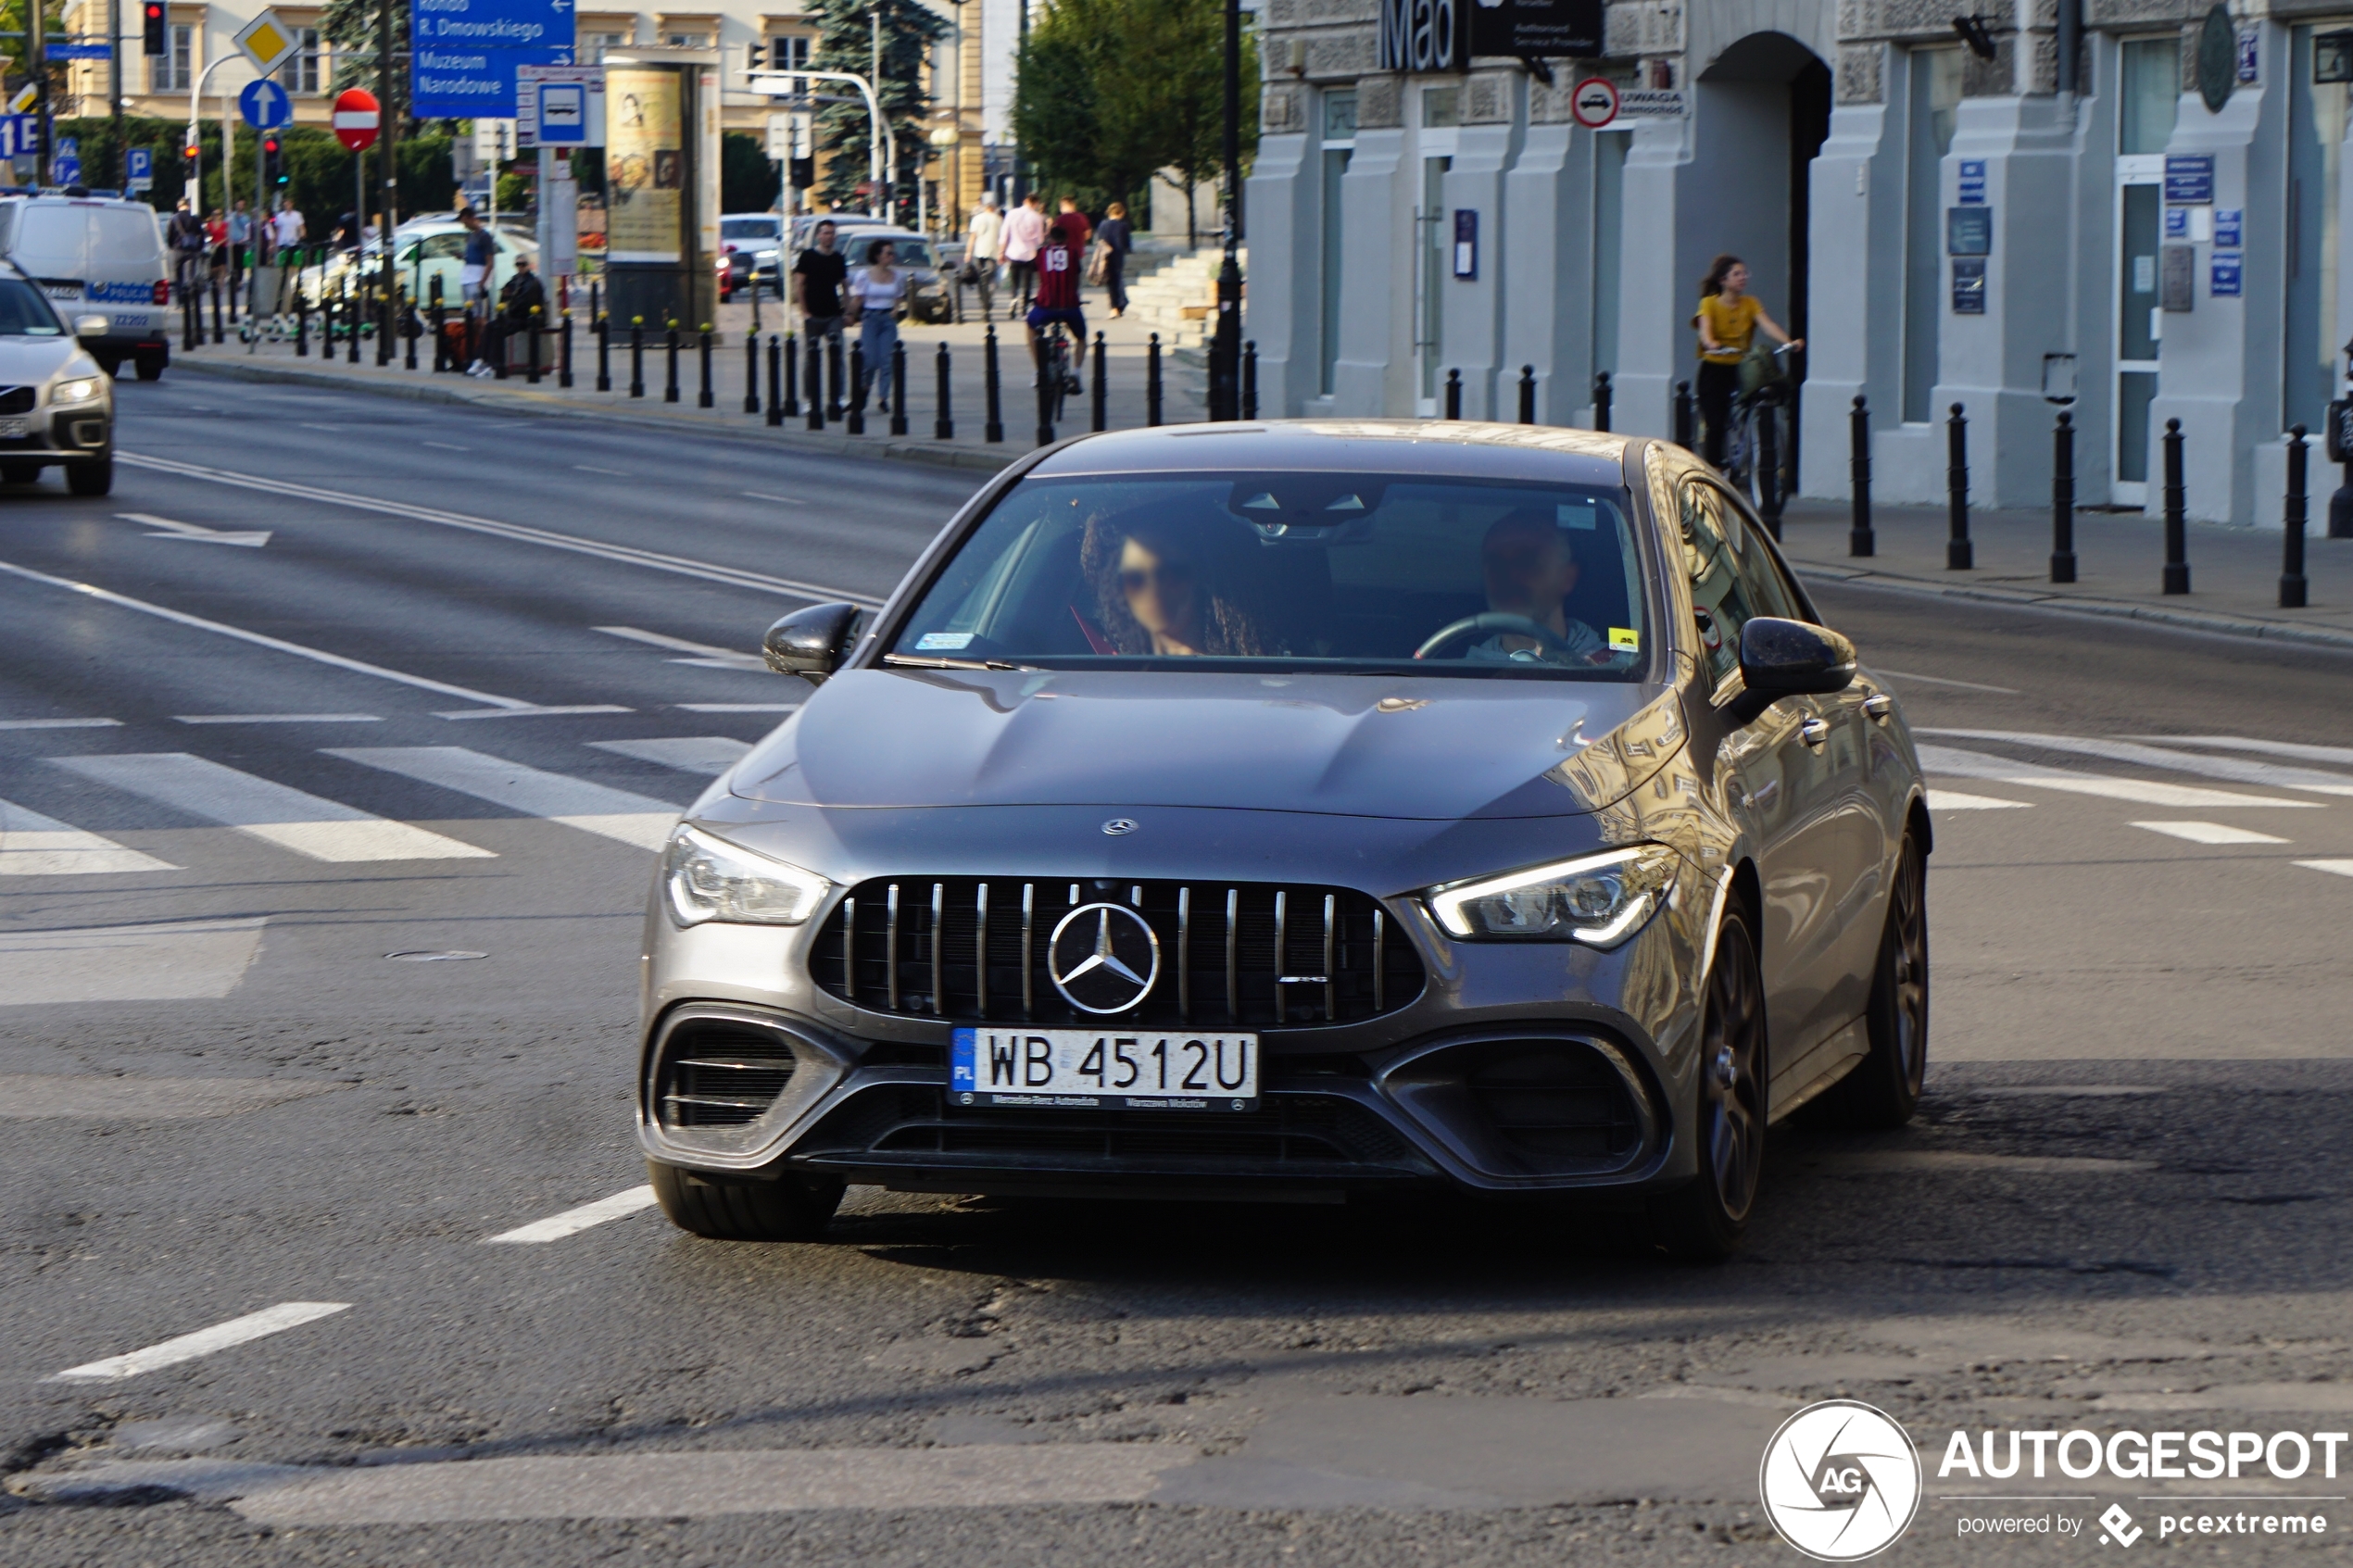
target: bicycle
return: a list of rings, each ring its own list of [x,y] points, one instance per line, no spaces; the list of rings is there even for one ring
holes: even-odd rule
[[[1789,379],[1786,357],[1793,351],[1786,343],[1770,350],[1770,358],[1777,362],[1772,376],[1735,396],[1725,445],[1724,475],[1765,512],[1777,513],[1789,492],[1789,464],[1792,446],[1794,383]],[[1760,453],[1768,455],[1761,472],[1757,460]]]
[[[1059,425],[1063,420],[1066,399],[1083,390],[1075,369],[1072,343],[1063,321],[1051,321],[1041,336],[1039,383],[1046,423]]]

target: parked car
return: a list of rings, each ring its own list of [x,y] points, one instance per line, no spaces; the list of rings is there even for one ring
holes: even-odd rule
[[[462,304],[461,276],[467,230],[453,219],[439,218],[403,223],[395,232],[395,253],[402,293],[423,309],[432,306],[434,280],[439,279],[444,301],[453,310]],[[350,286],[354,270],[371,277],[381,267],[381,245],[371,242],[357,254],[347,251],[330,255],[321,265],[306,269],[296,284],[313,306]],[[536,266],[539,247],[533,238],[501,228],[489,229],[497,248],[487,286],[493,296],[512,277],[516,257],[528,257]]]
[[[111,376],[125,358],[134,362],[139,380],[158,380],[169,362],[172,314],[170,272],[155,208],[136,200],[40,194],[0,199],[0,256],[37,284],[65,316],[78,322],[103,320],[104,330],[80,336],[81,346]]]
[[[720,249],[715,258],[718,294],[722,303],[731,298],[736,292],[748,286],[763,260],[766,278],[773,288],[774,267],[785,230],[786,219],[777,213],[724,214],[720,220]]]
[[[918,1192],[1088,1194],[1314,1202],[1436,1189],[1515,1204],[1547,1236],[1541,1200],[1601,1205],[1646,1223],[1675,1255],[1722,1257],[1756,1211],[1771,1124],[1813,1103],[1826,1124],[1892,1128],[1914,1115],[1928,1054],[1927,809],[1918,755],[1894,696],[1823,620],[1749,506],[1690,452],[1642,436],[1480,423],[1355,420],[1176,427],[1080,436],[1022,458],[963,506],[877,613],[833,603],[788,614],[765,635],[768,662],[816,686],[799,709],[700,797],[670,838],[646,917],[636,1123],[657,1196],[673,1223],[704,1236],[770,1240],[819,1235],[849,1182]]]
[[[947,321],[952,318],[951,282],[942,272],[933,241],[914,232],[893,228],[860,227],[841,235],[838,242],[851,270],[870,265],[875,245],[887,240],[894,248],[896,265],[909,273],[909,289],[900,316],[933,325]]]

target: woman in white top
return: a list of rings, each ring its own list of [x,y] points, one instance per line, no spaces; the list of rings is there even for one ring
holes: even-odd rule
[[[895,245],[888,240],[876,240],[869,252],[869,264],[850,276],[848,294],[849,314],[860,330],[859,344],[866,378],[875,391],[877,408],[887,408],[892,388],[892,352],[899,340],[896,313],[907,292],[907,275],[895,267]]]

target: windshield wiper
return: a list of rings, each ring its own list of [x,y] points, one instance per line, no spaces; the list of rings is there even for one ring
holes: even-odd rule
[[[884,664],[919,668],[1004,671],[1034,671],[1038,667],[1001,660],[963,659],[940,657],[900,654],[894,652],[883,656]]]

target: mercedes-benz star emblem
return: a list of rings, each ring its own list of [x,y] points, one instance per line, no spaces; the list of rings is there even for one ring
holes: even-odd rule
[[[1124,818],[1114,818],[1104,822],[1101,831],[1106,834],[1115,836],[1124,835],[1135,832],[1139,825],[1134,820]]]
[[[1140,1003],[1157,980],[1161,960],[1157,936],[1140,915],[1121,904],[1094,903],[1071,910],[1055,927],[1049,943],[1049,973],[1056,988],[1072,1005],[1089,1014],[1112,1014],[1128,1011]]]

